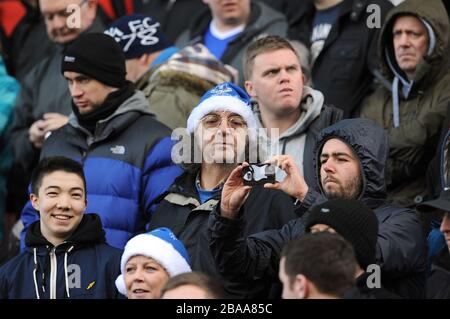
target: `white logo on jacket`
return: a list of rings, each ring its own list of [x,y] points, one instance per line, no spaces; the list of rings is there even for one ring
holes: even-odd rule
[[[125,147],[120,145],[117,145],[109,149],[113,152],[111,153],[121,155],[125,154]]]

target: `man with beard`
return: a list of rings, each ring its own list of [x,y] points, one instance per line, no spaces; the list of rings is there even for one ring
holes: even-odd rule
[[[379,225],[378,237],[376,249],[376,262],[381,268],[381,283],[387,289],[403,297],[420,298],[424,293],[426,261],[426,248],[420,221],[414,212],[409,209],[391,206],[386,200],[385,165],[388,149],[387,137],[383,129],[371,120],[363,119],[351,119],[339,122],[323,130],[319,137],[315,154],[315,169],[320,193],[308,186],[292,158],[288,155],[277,156],[270,161],[277,164],[288,175],[281,183],[265,184],[266,188],[282,190],[296,199],[295,205],[298,213],[304,216],[287,224],[280,230],[252,235],[245,239],[241,232],[245,224],[242,219],[243,206],[250,187],[244,186],[240,178],[242,169],[249,164],[239,165],[230,175],[223,188],[221,202],[210,217],[209,224],[211,249],[222,273],[232,276],[250,277],[254,279],[277,274],[281,248],[289,241],[305,233],[305,221],[309,214],[310,208],[332,198],[353,199],[361,201],[375,212]]]

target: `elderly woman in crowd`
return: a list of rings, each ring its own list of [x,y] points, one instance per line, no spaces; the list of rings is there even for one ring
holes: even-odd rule
[[[119,292],[124,295],[129,299],[159,299],[161,295],[161,290],[170,277],[191,271],[188,255],[184,246],[168,228],[159,228],[147,233],[138,235],[129,240],[125,247],[121,260],[121,273],[116,280],[116,286]]]

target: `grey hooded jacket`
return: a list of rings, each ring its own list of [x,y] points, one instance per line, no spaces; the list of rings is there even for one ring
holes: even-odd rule
[[[260,145],[267,146],[268,150],[263,151],[269,158],[273,155],[288,154],[292,156],[300,169],[307,183],[311,185],[315,184],[315,176],[313,166],[313,153],[315,149],[317,138],[321,130],[343,119],[343,110],[330,106],[324,105],[324,98],[322,93],[307,86],[303,86],[302,102],[299,107],[302,109],[302,114],[295,124],[282,133],[277,139],[278,145],[272,144],[266,133],[262,135]],[[261,129],[263,125],[261,122],[260,111],[256,106],[255,113],[257,116],[257,124]],[[277,173],[277,180],[284,178],[284,174]],[[261,131],[263,134],[268,132]]]

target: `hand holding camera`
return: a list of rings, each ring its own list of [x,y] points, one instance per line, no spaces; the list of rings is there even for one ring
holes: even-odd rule
[[[243,168],[242,173],[242,177],[244,185],[252,186],[259,185],[263,185],[267,183],[276,183],[275,176],[275,171],[276,167],[272,165],[268,164],[251,164]]]
[[[299,200],[303,201],[307,193],[309,188],[304,178],[301,174],[299,169],[291,155],[278,155],[267,161],[265,163],[275,165],[280,168],[286,173],[286,177],[284,178],[282,182],[268,183],[264,185],[265,188],[272,189],[278,189]]]
[[[264,185],[264,188],[273,189],[278,189],[299,200],[303,201],[308,191],[308,186],[305,181],[293,159],[290,155],[279,155],[269,160],[264,164],[251,165],[245,162],[241,165],[237,166],[231,173],[224,185],[222,192],[221,204],[220,209],[221,216],[233,219],[235,218],[248,196],[253,185]],[[275,166],[286,172],[286,176],[282,182],[275,181]]]
[[[231,173],[227,179],[223,187],[220,208],[220,212],[221,216],[232,219],[236,218],[237,214],[247,198],[252,187],[244,184],[242,176],[242,173],[245,168],[249,166],[249,164],[244,162],[242,165],[238,165]]]

